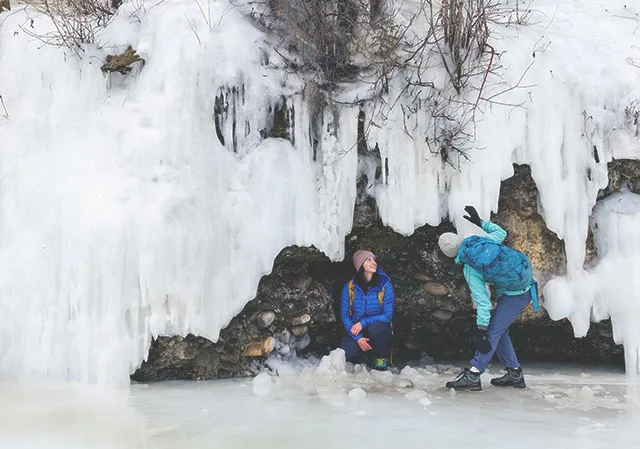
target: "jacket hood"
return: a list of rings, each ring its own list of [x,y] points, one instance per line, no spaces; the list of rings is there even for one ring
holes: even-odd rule
[[[378,268],[376,272],[376,273],[379,277],[379,281],[377,286],[381,289],[383,289],[389,282],[390,284],[390,276],[385,273],[382,269]],[[357,281],[355,275],[352,279],[354,283],[354,285],[361,289],[362,291],[362,288]]]
[[[390,282],[390,276],[385,273],[382,269],[378,268],[376,272],[379,274],[380,278],[380,282],[379,287],[382,288],[388,283]]]

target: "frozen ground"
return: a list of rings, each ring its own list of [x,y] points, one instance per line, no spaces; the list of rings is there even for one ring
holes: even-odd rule
[[[478,393],[451,393],[442,386],[454,374],[445,367],[409,368],[397,374],[369,372],[348,373],[311,366],[291,371],[285,367],[278,367],[279,377],[263,375],[254,379],[202,382],[171,382],[148,385],[132,385],[130,392],[103,394],[49,384],[0,381],[0,394],[3,404],[0,414],[0,447],[10,449],[101,449],[330,448],[337,447],[468,448],[482,443],[482,447],[530,449],[544,447],[548,449],[637,448],[640,435],[640,411],[636,384],[629,383],[622,373],[593,368],[557,367],[528,367],[527,390],[499,389],[489,386],[490,373],[483,377],[485,391]]]

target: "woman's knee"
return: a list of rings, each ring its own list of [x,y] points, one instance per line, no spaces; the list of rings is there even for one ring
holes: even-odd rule
[[[358,345],[352,338],[348,337],[344,337],[341,341],[339,346],[345,353],[345,357],[347,361],[352,362],[357,361],[361,355],[361,351]]]
[[[370,325],[367,329],[369,335],[391,336],[392,332],[390,323],[375,322]]]

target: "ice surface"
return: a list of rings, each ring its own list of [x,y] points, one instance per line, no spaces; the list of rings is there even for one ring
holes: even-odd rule
[[[345,106],[318,111],[310,81],[282,70],[283,60],[266,45],[263,35],[226,1],[209,2],[211,13],[203,14],[197,1],[126,2],[111,25],[98,36],[103,46],[87,46],[83,59],[60,48],[45,46],[19,28],[28,18],[19,8],[0,17],[0,91],[6,111],[0,109],[0,371],[103,384],[127,385],[128,375],[143,361],[153,335],[194,333],[216,340],[222,327],[254,296],[259,278],[271,270],[274,258],[285,245],[314,245],[334,260],[343,258],[343,238],[351,229],[357,172],[375,173],[370,160],[358,165],[356,151],[358,107]],[[630,283],[610,287],[611,295],[592,300],[587,288],[610,285],[611,273],[629,273],[629,255],[607,257],[591,273],[583,270],[588,224],[598,190],[607,184],[606,164],[613,158],[639,158],[638,124],[633,119],[640,93],[637,5],[621,0],[533,0],[529,26],[494,25],[491,43],[500,55],[499,66],[488,78],[483,95],[494,102],[480,102],[467,160],[461,159],[459,171],[431,152],[424,142],[440,125],[425,110],[406,115],[401,108],[383,111],[365,103],[364,110],[376,123],[368,136],[370,148],[378,144],[383,165],[381,182],[370,184],[384,222],[405,235],[426,223],[436,225],[449,216],[464,234],[476,230],[460,217],[464,204],[474,203],[484,218],[497,209],[500,182],[512,174],[512,162],[528,163],[540,194],[540,210],[548,227],[566,242],[568,276],[545,288],[546,304],[554,318],[570,317],[577,336],[586,334],[591,318],[614,317],[616,340],[625,342],[631,371],[638,365],[637,336],[629,330],[640,315],[629,296]],[[98,67],[107,55],[122,51],[130,43],[147,62],[127,77],[103,76]],[[271,110],[277,105],[295,113],[295,123],[284,138],[262,138],[261,132],[272,124]],[[436,63],[422,75],[444,90],[447,77]],[[29,10],[35,34],[51,31],[51,22]],[[347,88],[350,95],[364,95],[367,85]],[[458,101],[476,102],[478,91],[472,91]],[[391,95],[401,87],[397,78],[390,83]],[[394,3],[408,12],[415,2]],[[606,231],[615,240],[620,231]]]
[[[428,395],[427,394],[424,390],[418,390],[413,390],[405,394],[405,397],[410,400],[415,400],[424,398]]]
[[[318,373],[315,366],[293,366],[295,373],[285,376],[262,373],[260,379],[273,376],[271,392],[260,396],[251,391],[256,379],[204,382],[170,382],[147,385],[133,385],[129,394],[103,395],[59,385],[0,381],[0,396],[4,400],[0,412],[0,447],[14,449],[222,449],[254,447],[277,449],[302,445],[310,449],[359,445],[375,449],[389,447],[422,448],[427,440],[430,446],[461,449],[473,446],[479,434],[495,448],[605,449],[611,447],[630,449],[637,447],[640,413],[637,384],[627,382],[622,373],[589,368],[590,377],[580,376],[581,370],[569,367],[543,368],[525,368],[529,389],[523,390],[493,388],[486,382],[483,392],[450,395],[442,385],[453,376],[431,373],[439,367],[415,367],[411,377],[421,388],[399,389],[363,376],[364,371],[348,374]],[[392,374],[397,380],[409,372]],[[465,417],[464,425],[460,425],[460,415]]]

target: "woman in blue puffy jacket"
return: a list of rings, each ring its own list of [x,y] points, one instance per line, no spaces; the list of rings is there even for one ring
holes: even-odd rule
[[[391,324],[395,301],[394,289],[387,274],[377,267],[375,255],[369,251],[363,250],[357,250],[353,256],[353,262],[356,273],[352,280],[346,283],[342,290],[341,297],[341,318],[347,334],[341,341],[340,346],[345,352],[347,361],[357,364],[364,352],[372,351],[375,358],[374,369],[385,370],[389,365],[390,344],[392,336],[392,329]]]

